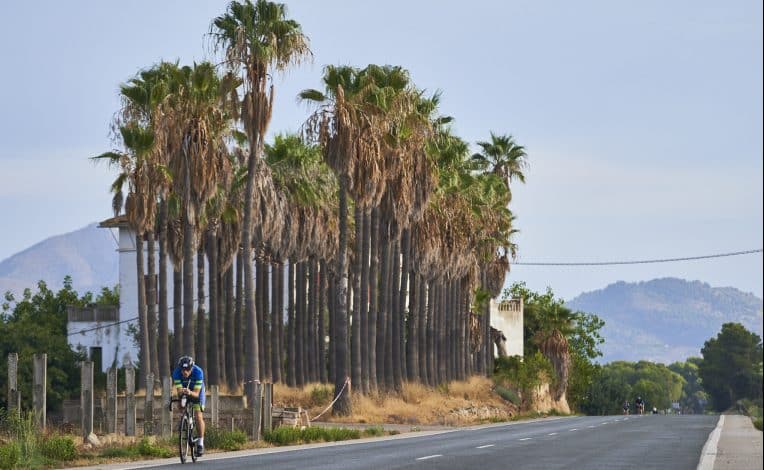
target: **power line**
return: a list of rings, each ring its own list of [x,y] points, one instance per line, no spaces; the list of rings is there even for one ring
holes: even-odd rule
[[[764,249],[756,249],[752,250],[748,250],[735,252],[716,254],[676,258],[653,259],[645,260],[617,261],[593,262],[522,262],[510,263],[513,265],[539,266],[593,266],[616,265],[650,264],[655,263],[662,263],[684,261],[705,259],[725,257],[735,256],[762,252]]]

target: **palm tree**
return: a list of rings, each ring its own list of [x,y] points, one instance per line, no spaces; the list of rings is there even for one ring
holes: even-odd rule
[[[524,147],[517,144],[512,135],[497,135],[492,132],[490,134],[491,139],[490,142],[483,141],[476,143],[482,148],[482,153],[475,153],[472,158],[480,166],[488,169],[495,174],[499,176],[506,182],[507,188],[511,188],[511,182],[517,180],[523,183],[525,182],[525,176],[523,172],[527,165],[527,155]],[[511,201],[511,190],[508,197]]]
[[[258,335],[255,313],[252,262],[253,203],[258,163],[261,157],[266,130],[270,120],[273,102],[272,69],[281,71],[311,56],[307,37],[302,33],[299,23],[287,18],[286,5],[259,0],[255,4],[248,0],[243,2],[232,1],[228,6],[226,13],[214,19],[210,29],[210,33],[216,46],[225,50],[225,62],[232,71],[240,71],[243,67],[244,94],[241,111],[241,116],[245,131],[249,140],[248,175],[246,183],[242,242],[243,246],[245,311],[247,328],[247,350],[245,379],[249,380],[259,378]],[[253,388],[248,386],[250,398]]]

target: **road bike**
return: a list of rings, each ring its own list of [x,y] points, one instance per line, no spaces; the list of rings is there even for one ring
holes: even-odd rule
[[[196,428],[193,410],[193,404],[199,402],[186,395],[177,398],[172,398],[170,404],[170,410],[172,406],[172,402],[179,402],[183,411],[178,426],[178,447],[181,463],[186,463],[190,450],[190,455],[193,462],[196,462],[198,457],[196,444],[197,446],[198,437],[196,433]]]
[[[643,415],[644,413],[645,406],[643,402],[642,404],[638,404],[636,405],[639,415]]]

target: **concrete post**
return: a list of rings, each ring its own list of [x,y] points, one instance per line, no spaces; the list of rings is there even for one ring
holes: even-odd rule
[[[18,353],[9,353],[8,358],[8,393],[7,400],[9,412],[13,411],[19,417],[21,408],[20,403],[20,394],[18,390],[17,372],[18,368]]]
[[[93,362],[88,361],[81,363],[81,428],[84,442],[87,442],[87,438],[93,431],[93,413],[94,409],[93,402]]]
[[[34,354],[33,361],[34,365],[33,378],[33,408],[38,427],[43,432],[46,427],[46,394],[47,372],[47,354],[43,353],[41,354]]]
[[[250,405],[251,407],[252,419],[253,417],[251,436],[253,440],[257,441],[261,438],[260,434],[262,417],[262,385],[258,380],[252,385],[254,386],[253,401]]]
[[[264,386],[263,415],[263,428],[264,432],[270,432],[272,429],[272,407],[273,385],[272,383],[265,383]]]
[[[213,427],[217,428],[219,424],[219,409],[220,405],[219,390],[219,385],[211,385],[210,388],[211,398],[210,402],[211,418],[211,423]]]
[[[107,369],[107,395],[105,415],[106,421],[106,433],[111,434],[116,434],[117,430],[117,391],[118,387],[117,374],[117,367],[111,367]]]
[[[154,425],[153,421],[154,415],[153,405],[154,391],[154,378],[153,373],[148,373],[146,376],[146,391],[144,409],[144,436],[154,435]]]
[[[125,368],[126,384],[125,409],[125,436],[135,436],[136,430],[136,412],[135,389],[135,368],[131,365],[127,365]]]
[[[161,424],[161,433],[162,437],[169,437],[172,433],[172,413],[170,408],[172,395],[172,381],[170,377],[164,377],[162,380],[162,401]]]

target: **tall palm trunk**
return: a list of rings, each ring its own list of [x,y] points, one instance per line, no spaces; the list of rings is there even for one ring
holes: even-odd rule
[[[150,369],[154,376],[155,380],[160,381],[157,339],[157,295],[156,282],[157,278],[156,273],[156,246],[153,226],[147,232],[147,266],[148,270],[147,277],[146,307],[147,311],[147,323],[149,339],[150,359]]]
[[[160,377],[169,377],[171,372],[170,368],[168,318],[168,305],[167,260],[167,202],[163,200],[160,204],[160,209],[158,225],[159,227],[159,271],[158,275],[159,281],[159,327],[158,350],[159,369]]]
[[[296,349],[296,336],[297,332],[296,325],[296,320],[295,285],[295,273],[296,263],[290,259],[288,274],[288,306],[287,359],[288,363],[287,374],[287,384],[291,387],[297,386]]]
[[[390,357],[390,364],[392,383],[392,388],[397,392],[402,391],[402,371],[403,359],[401,355],[402,333],[401,324],[401,320],[403,313],[400,300],[402,288],[401,282],[400,247],[400,241],[396,240],[391,251],[391,273],[390,296],[391,303],[390,312],[390,325],[392,333],[389,340],[391,352]]]
[[[184,354],[185,350],[183,340],[184,336],[183,319],[183,278],[184,262],[182,258],[178,264],[173,266],[173,346],[171,368],[174,364],[174,361]]]
[[[282,293],[283,271],[283,263],[276,262],[271,265],[271,292],[272,310],[271,314],[272,322],[272,329],[271,334],[272,338],[271,347],[271,374],[273,382],[277,383],[282,381],[282,347],[283,333],[283,314],[282,303],[283,297]]]
[[[427,322],[427,326],[426,330],[427,342],[426,360],[427,382],[429,386],[434,386],[438,383],[435,375],[435,349],[436,343],[435,316],[435,305],[438,294],[438,290],[437,283],[432,280],[428,282]]]
[[[420,285],[414,271],[410,271],[409,282],[410,287],[409,292],[408,304],[406,353],[406,377],[408,382],[413,382],[419,378],[418,356],[419,322],[420,314],[418,309],[419,307]],[[409,263],[405,261],[404,264],[408,265]],[[409,252],[406,256],[411,256]]]
[[[259,142],[250,142],[250,154],[248,158],[248,169],[244,201],[244,211],[242,241],[243,251],[244,303],[244,315],[246,323],[246,332],[245,345],[246,353],[243,380],[247,382],[245,387],[249,403],[254,403],[254,387],[252,381],[260,378],[258,347],[258,326],[256,320],[253,275],[253,270],[252,266],[253,260],[252,233],[254,228],[253,219],[254,187],[257,174],[258,157]]]
[[[333,413],[339,416],[345,416],[352,413],[349,390],[342,391],[349,373],[347,361],[348,346],[347,325],[348,266],[348,233],[347,220],[348,216],[347,197],[348,179],[347,175],[341,175],[339,183],[339,243],[337,265],[338,286],[337,290],[336,335],[333,339],[337,343],[336,352],[336,361],[337,367],[334,380],[334,395],[338,397],[333,407]]]
[[[379,234],[379,209],[376,208],[371,211],[370,221],[371,225],[370,230],[370,257],[369,280],[369,296],[370,300],[369,311],[369,318],[368,322],[369,326],[368,344],[369,354],[369,388],[372,393],[378,391],[377,350],[379,303],[378,289],[380,273],[379,272],[380,251]]]
[[[202,242],[197,252],[196,260],[197,264],[197,302],[196,341],[196,353],[197,361],[205,368],[209,368],[210,364],[207,355],[207,344],[206,331],[207,325],[206,318],[205,271],[205,256],[204,243]]]
[[[385,380],[385,353],[387,330],[387,317],[386,286],[388,285],[389,255],[389,242],[380,235],[379,237],[380,251],[379,259],[380,263],[378,287],[376,342],[376,354],[377,382],[384,390],[388,390],[388,385]]]
[[[179,355],[190,355],[195,353],[194,322],[194,287],[193,283],[194,279],[194,234],[193,227],[188,220],[184,220],[183,251],[183,338],[182,345],[183,349]]]
[[[326,335],[326,314],[328,311],[327,301],[328,279],[328,269],[325,260],[321,258],[320,265],[320,274],[319,280],[320,284],[319,291],[318,339],[319,339],[318,363],[321,383],[327,383],[328,379],[326,355],[326,343],[325,339]]]
[[[219,373],[219,384],[227,384],[227,370],[225,365],[228,361],[226,355],[226,317],[227,301],[225,289],[225,273],[223,270],[223,260],[221,256],[222,250],[222,242],[220,238],[216,236],[216,241],[218,256],[216,267],[217,290],[216,315],[217,319],[218,355],[217,365]]]
[[[234,341],[235,341],[236,367],[236,372],[237,384],[243,384],[245,375],[245,345],[246,341],[245,336],[249,327],[244,310],[244,267],[243,248],[240,248],[237,254],[236,265],[236,277],[235,284],[236,288],[235,301],[234,323],[236,325]]]
[[[388,239],[387,244],[388,248],[387,259],[388,266],[386,279],[383,286],[385,307],[384,306],[386,325],[385,331],[384,352],[384,378],[386,390],[393,390],[395,386],[394,381],[394,374],[393,337],[395,333],[393,328],[395,315],[393,311],[394,301],[393,303],[394,293],[393,280],[395,279],[396,265],[393,261],[396,256],[397,248],[397,244]],[[389,237],[389,232],[386,231],[386,236]]]
[[[138,295],[138,312],[140,332],[140,348],[139,355],[140,371],[145,378],[151,370],[151,363],[148,328],[148,322],[146,304],[146,292],[145,288],[143,232],[136,233],[136,268]]]
[[[220,365],[218,328],[219,302],[219,290],[218,281],[219,277],[218,268],[218,246],[216,233],[212,230],[208,230],[207,241],[207,251],[209,271],[209,360],[207,369],[208,371],[210,385],[220,385]]]
[[[295,301],[296,305],[295,314],[295,322],[296,332],[295,336],[296,360],[296,383],[298,387],[302,387],[306,382],[305,349],[306,345],[305,322],[306,324],[305,313],[305,261],[297,262],[296,280]]]
[[[354,248],[355,254],[352,272],[353,286],[352,292],[353,298],[352,306],[351,361],[351,382],[357,386],[356,392],[363,392],[363,386],[361,376],[362,371],[361,336],[361,328],[362,324],[361,315],[361,280],[363,221],[362,212],[360,207],[357,204],[354,209],[355,233],[355,241]]]
[[[235,333],[236,328],[234,327],[235,323],[234,272],[234,266],[230,265],[224,276],[226,307],[225,320],[226,324],[225,328],[226,344],[225,348],[226,352],[226,363],[225,361],[227,385],[230,392],[232,392],[236,389],[239,382],[237,371],[237,365],[240,359],[240,355],[235,352],[236,348]]]
[[[407,324],[411,319],[410,293],[412,284],[409,279],[410,263],[410,245],[411,239],[409,229],[404,229],[400,242],[401,246],[401,255],[399,307],[399,335],[398,346],[400,361],[400,370],[402,378],[408,378],[409,374],[407,369],[409,364],[406,345],[406,341],[411,338],[405,335]],[[407,302],[409,302],[408,312],[406,308]]]
[[[361,381],[362,392],[365,394],[370,394],[370,355],[368,337],[369,339],[369,253],[370,245],[369,240],[370,232],[370,215],[369,211],[365,211],[362,215],[362,225],[360,233],[362,242],[360,261],[361,265],[360,284],[360,324]]]
[[[422,275],[416,274],[418,297],[418,322],[417,326],[418,330],[418,346],[417,350],[418,360],[418,377],[420,382],[424,384],[428,384],[427,373],[427,313],[427,284]]]

